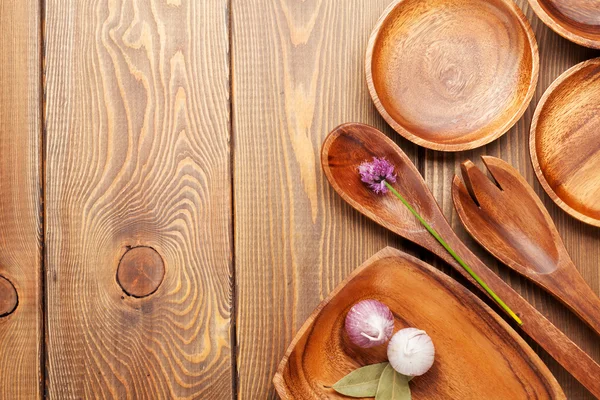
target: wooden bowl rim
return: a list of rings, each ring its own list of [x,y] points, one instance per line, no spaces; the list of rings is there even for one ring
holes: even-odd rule
[[[527,0],[535,13],[542,21],[547,26],[564,38],[572,42],[582,46],[596,49],[600,49],[600,38],[597,40],[593,40],[580,35],[566,28],[555,20],[553,15],[548,13],[542,6],[538,0]]]
[[[576,210],[563,201],[560,197],[551,187],[546,178],[540,165],[536,148],[537,130],[539,119],[544,108],[550,97],[558,87],[570,79],[576,73],[590,65],[596,64],[600,65],[600,57],[591,59],[575,65],[564,72],[549,86],[540,99],[537,106],[531,123],[529,143],[531,162],[538,180],[545,191],[552,200],[567,213],[573,217],[585,223],[593,226],[600,227],[600,220],[589,216]]]
[[[412,263],[425,271],[426,273],[442,279],[460,294],[469,298],[475,303],[505,330],[515,341],[517,345],[523,352],[523,357],[527,356],[532,363],[534,368],[538,370],[540,378],[544,377],[549,385],[548,390],[565,397],[561,387],[552,373],[531,347],[507,322],[476,295],[451,277],[431,266],[419,259],[390,246],[387,246],[370,257],[354,270],[318,305],[295,335],[279,365],[273,380],[274,387],[282,399],[289,399],[293,398],[284,379],[283,374],[291,354],[299,341],[310,328],[325,306],[342,291],[345,286],[368,268],[376,261],[391,257],[398,257]]]
[[[500,0],[517,18],[526,33],[532,57],[532,74],[527,93],[521,102],[519,109],[501,127],[491,131],[477,139],[468,142],[455,144],[446,144],[430,141],[412,133],[396,121],[387,111],[381,102],[373,81],[372,66],[374,49],[381,30],[393,11],[407,0],[395,0],[384,11],[377,22],[368,42],[365,61],[365,71],[368,88],[373,101],[378,111],[389,125],[398,133],[413,143],[433,150],[453,152],[469,150],[483,146],[497,139],[510,130],[523,115],[531,102],[537,86],[539,74],[539,51],[536,38],[529,22],[519,7],[511,0]]]

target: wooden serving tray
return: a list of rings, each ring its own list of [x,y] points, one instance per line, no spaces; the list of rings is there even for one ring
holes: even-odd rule
[[[414,399],[564,399],[565,395],[555,379],[537,355],[515,331],[485,304],[460,284],[432,267],[413,257],[389,247],[376,254],[355,271],[318,307],[300,330],[289,347],[274,378],[274,384],[280,396],[285,399],[348,398],[338,394],[330,387],[349,372],[361,366],[386,361],[386,345],[371,349],[362,349],[350,344],[344,329],[344,319],[351,306],[363,299],[376,299],[388,305],[396,319],[396,330],[406,327],[415,327],[425,330],[433,340],[436,350],[436,357],[432,369],[422,376],[412,379],[411,388]]]

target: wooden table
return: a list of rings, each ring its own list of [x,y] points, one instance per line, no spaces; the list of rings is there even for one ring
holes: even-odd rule
[[[441,262],[360,216],[333,192],[319,168],[320,142],[333,127],[347,121],[367,122],[383,130],[401,146],[422,172],[449,220],[474,251],[595,359],[600,361],[600,340],[558,302],[496,262],[463,231],[452,205],[449,185],[461,162],[487,153],[511,162],[533,184],[550,211],[580,272],[594,290],[600,294],[600,230],[573,220],[550,201],[534,177],[526,146],[530,122],[537,101],[553,80],[568,67],[600,53],[572,44],[552,32],[535,16],[525,0],[516,1],[531,22],[540,47],[541,73],[536,95],[524,116],[504,137],[481,149],[460,153],[441,153],[416,147],[391,131],[374,109],[365,85],[363,60],[369,32],[390,0],[89,0],[0,0],[0,274],[15,286],[19,304],[14,312],[0,319],[0,399],[126,398],[276,398],[271,380],[286,347],[309,313],[355,266],[388,244],[397,247],[450,272]],[[532,342],[571,399],[593,398],[567,373]]]

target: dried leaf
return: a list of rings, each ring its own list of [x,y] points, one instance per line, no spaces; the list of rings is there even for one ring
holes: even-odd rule
[[[411,400],[411,394],[409,386],[409,378],[396,372],[389,364],[384,370],[381,375],[376,394],[375,400]]]
[[[361,398],[364,397],[375,397],[382,373],[389,364],[386,361],[385,363],[375,364],[366,366],[353,371],[337,382],[332,388],[342,395]]]

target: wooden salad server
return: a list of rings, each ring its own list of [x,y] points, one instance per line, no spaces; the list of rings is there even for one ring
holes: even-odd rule
[[[470,161],[465,161],[462,165],[463,183],[458,176],[454,177],[452,192],[454,203],[460,219],[467,230],[478,242],[498,259],[512,269],[544,288],[567,306],[600,335],[600,299],[584,280],[573,263],[553,222],[542,202],[524,178],[509,164],[497,158],[485,156],[482,159],[495,183]]]
[[[389,230],[429,250],[450,264],[460,273],[480,288],[471,277],[444,248],[419,222],[398,199],[391,194],[383,195],[374,194],[360,179],[358,167],[363,161],[371,161],[373,157],[384,157],[395,166],[398,180],[393,186],[441,236],[470,267],[522,319],[523,323],[520,328],[542,347],[594,395],[600,399],[600,366],[555,326],[475,256],[455,234],[415,166],[394,142],[375,128],[364,124],[353,123],[342,125],[332,131],[325,140],[322,148],[321,161],[324,172],[333,187],[343,199],[360,212]]]

